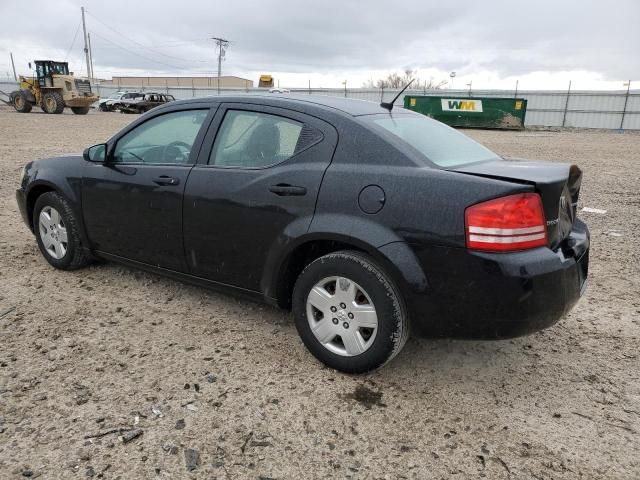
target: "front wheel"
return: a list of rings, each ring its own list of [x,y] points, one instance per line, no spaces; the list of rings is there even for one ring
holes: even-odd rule
[[[408,338],[409,324],[403,300],[388,274],[367,255],[352,251],[340,251],[323,256],[309,264],[298,277],[293,291],[293,311],[297,330],[306,346],[313,355],[328,366],[347,373],[364,373],[381,367],[398,354]]]
[[[59,114],[63,113],[64,107],[64,101],[62,95],[57,91],[51,91],[44,94],[42,98],[42,102],[41,106],[44,111],[49,114]]]
[[[62,196],[55,192],[46,192],[36,199],[33,215],[33,230],[36,236],[39,248],[42,254],[49,263],[56,268],[64,270],[71,270],[83,267],[91,263],[91,255],[83,248],[77,220],[68,201]]]

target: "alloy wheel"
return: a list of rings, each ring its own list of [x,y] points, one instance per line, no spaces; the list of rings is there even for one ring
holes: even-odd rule
[[[376,310],[371,298],[361,286],[346,277],[335,276],[324,278],[315,284],[307,296],[306,311],[308,323],[315,338],[328,350],[340,356],[354,356],[362,354],[370,348],[374,341],[378,330],[378,320]]]
[[[39,234],[46,251],[51,257],[57,260],[61,259],[66,255],[68,247],[68,237],[66,227],[58,211],[54,208],[46,205],[41,211],[39,217]]]

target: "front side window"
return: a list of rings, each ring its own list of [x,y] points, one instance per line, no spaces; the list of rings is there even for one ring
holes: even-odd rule
[[[304,124],[293,120],[275,115],[255,112],[236,110],[228,110],[225,116],[215,141],[209,160],[210,165],[245,168],[260,168],[280,163],[293,155]]]
[[[154,118],[140,125],[125,135],[117,142],[113,156],[113,161],[119,163],[140,163],[181,164],[188,163],[191,151],[196,137],[208,113],[208,110],[190,110],[168,113]]]
[[[374,115],[363,118],[368,122],[402,140],[418,151],[433,163],[440,167],[453,167],[471,163],[499,158],[497,154],[458,131],[442,123],[421,115],[395,114],[397,115]]]

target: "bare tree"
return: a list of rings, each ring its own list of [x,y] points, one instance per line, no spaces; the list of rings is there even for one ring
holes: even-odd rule
[[[437,82],[431,77],[428,81],[422,80],[416,76],[417,70],[405,69],[402,75],[395,72],[388,74],[386,78],[375,80],[371,79],[363,84],[363,88],[401,88],[412,80],[414,80],[411,88],[418,89],[439,89],[448,83],[445,79]]]

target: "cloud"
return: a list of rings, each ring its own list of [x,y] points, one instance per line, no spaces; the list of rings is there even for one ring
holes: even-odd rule
[[[224,73],[255,77],[258,73],[273,73],[296,86],[328,82],[337,87],[345,77],[355,87],[365,79],[406,68],[418,69],[426,74],[446,77],[449,71],[456,70],[461,78],[491,78],[493,82],[520,77],[534,79],[540,71],[559,78],[566,73],[605,82],[638,77],[640,58],[636,51],[640,41],[640,31],[635,24],[640,16],[640,1],[620,0],[606,3],[587,0],[521,2],[496,0],[480,2],[474,1],[428,2],[411,0],[399,3],[376,0],[365,2],[327,0],[316,2],[283,1],[205,2],[108,1],[85,0],[88,28],[92,37],[95,71],[103,77],[116,73],[152,74],[161,72],[171,74],[212,73],[216,71],[214,44],[210,36],[222,36],[232,41],[223,67]],[[8,52],[13,50],[19,71],[25,71],[26,62],[36,57],[62,59],[67,57],[76,72],[84,71],[82,31],[78,31],[81,5],[69,0],[33,0],[26,9],[23,2],[4,0],[0,6],[3,27],[0,33],[0,73],[9,69]]]

